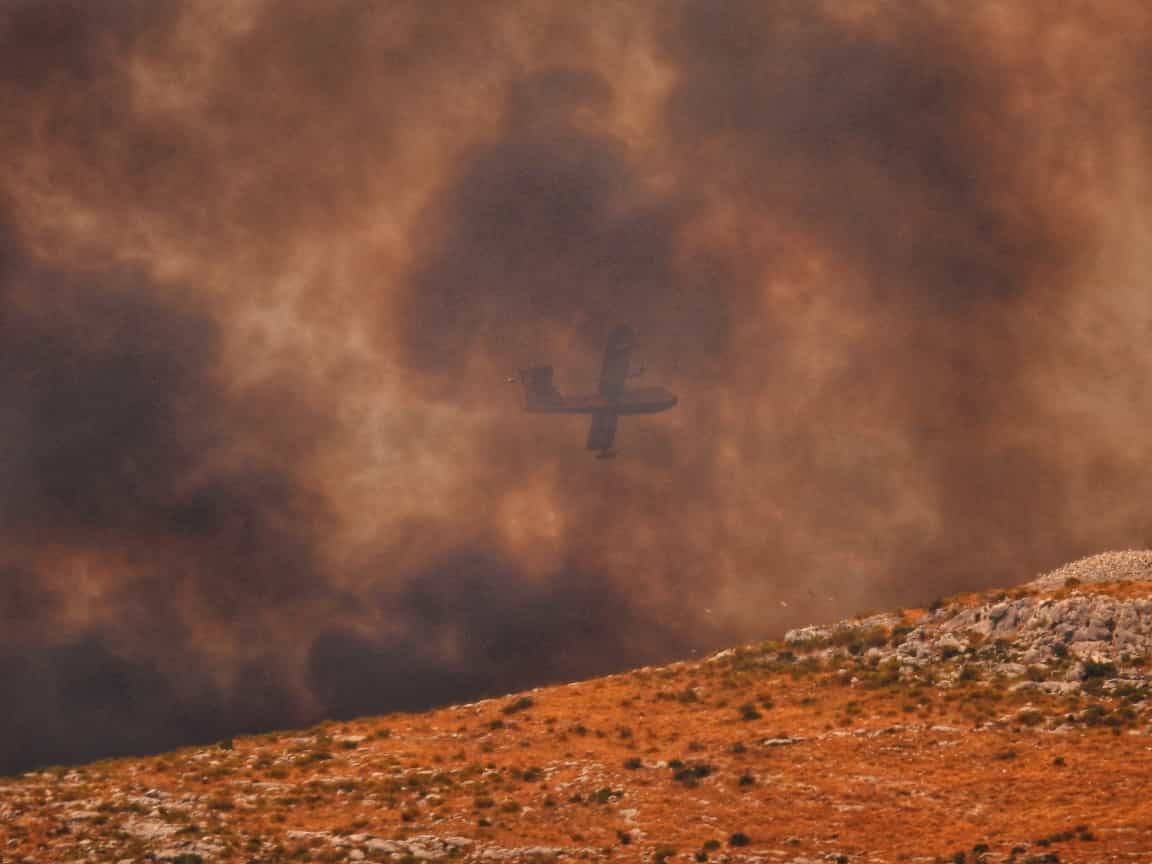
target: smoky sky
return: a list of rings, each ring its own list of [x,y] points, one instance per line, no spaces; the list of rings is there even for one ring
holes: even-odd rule
[[[167,747],[332,717],[417,709],[684,656],[813,621],[1027,578],[1082,553],[1147,544],[1152,379],[1149,214],[1148,14],[1140,3],[791,3],[527,3],[189,2],[93,4],[12,0],[0,6],[0,678],[8,709],[0,719],[0,771]],[[592,387],[605,335],[620,322],[634,326],[647,377],[681,396],[673,412],[621,422],[617,460],[590,459],[580,419],[527,416],[508,377],[525,364],[554,363],[562,389]]]

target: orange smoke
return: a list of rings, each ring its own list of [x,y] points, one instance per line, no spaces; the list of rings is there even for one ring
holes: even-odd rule
[[[30,696],[0,737],[21,742],[0,768],[202,738],[325,715],[412,707],[639,663],[836,615],[1022,578],[1083,552],[1147,543],[1152,364],[1144,347],[1152,306],[1144,286],[1149,260],[1148,13],[1140,3],[1018,4],[701,2],[605,4],[590,12],[566,3],[380,4],[277,1],[92,4],[14,0],[0,12],[0,351],[0,520],[0,675]],[[620,321],[635,325],[650,374],[682,397],[673,413],[622,423],[619,460],[590,460],[579,422],[526,416],[504,376],[529,362],[553,362],[567,388],[591,380],[605,334]]]

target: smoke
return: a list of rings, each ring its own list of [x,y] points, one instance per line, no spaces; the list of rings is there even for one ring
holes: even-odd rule
[[[1084,552],[1148,543],[1150,383],[1149,216],[1148,13],[1136,2],[1044,4],[701,2],[606,4],[591,13],[566,4],[309,3],[286,1],[85,4],[10,0],[0,8],[0,686],[20,699],[0,721],[0,771],[212,739],[241,731],[449,702],[681,656],[810,621],[1022,579]],[[621,422],[619,459],[600,463],[583,451],[583,422],[525,415],[505,376],[529,362],[553,362],[565,390],[592,386],[606,333],[622,321],[635,326],[649,374],[682,398],[671,413]]]

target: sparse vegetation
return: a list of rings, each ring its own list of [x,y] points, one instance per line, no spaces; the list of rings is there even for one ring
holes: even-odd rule
[[[502,714],[509,715],[525,711],[533,707],[535,703],[532,697],[526,696],[522,696],[500,708]]]
[[[752,721],[760,719],[764,716],[760,713],[752,703],[746,703],[740,706],[740,719],[746,721]]]
[[[117,850],[99,860],[143,859],[143,847],[124,825],[153,821],[193,855],[275,861],[344,861],[365,835],[400,844],[447,833],[450,820],[468,816],[450,830],[497,849],[523,834],[525,846],[555,844],[555,826],[589,823],[571,834],[575,849],[558,859],[600,860],[609,848],[653,859],[652,839],[680,837],[666,831],[681,801],[716,803],[716,813],[754,813],[783,786],[809,805],[795,814],[803,829],[780,846],[803,846],[820,833],[812,801],[838,803],[836,790],[810,778],[833,752],[858,808],[874,807],[857,784],[897,782],[896,795],[912,797],[923,756],[937,744],[953,748],[937,798],[915,799],[946,819],[964,785],[1045,771],[1053,786],[1095,802],[1085,812],[1100,812],[1107,791],[1116,788],[1139,819],[1148,811],[1131,793],[1143,782],[1133,772],[1142,759],[1146,736],[1100,737],[1148,727],[1150,689],[1140,670],[1148,652],[1059,658],[1055,649],[1029,664],[1019,663],[1020,646],[1001,638],[956,637],[954,657],[923,653],[917,633],[919,657],[902,665],[894,651],[924,618],[911,610],[891,630],[860,623],[808,641],[752,645],[706,662],[616,676],[545,692],[550,716],[540,717],[532,697],[514,697],[414,716],[381,719],[324,724],[304,733],[242,738],[143,760],[110,761],[78,770],[59,766],[0,787],[0,807],[11,807],[27,787],[41,789],[15,819],[0,824],[0,839],[18,851],[34,841],[74,850],[83,839]],[[1046,861],[1065,843],[1092,843],[1101,860],[1115,850],[1141,849],[1148,836],[1035,824],[1013,862]],[[659,845],[666,859],[708,861],[722,846],[753,842],[740,830],[677,853]],[[979,843],[964,852],[965,864],[998,859],[1002,852]],[[333,829],[294,837],[299,812],[314,826],[331,814]],[[93,790],[107,781],[132,792],[96,801]],[[848,860],[825,847],[819,857],[833,863]],[[986,818],[1005,837],[999,812]],[[58,819],[62,812],[82,813],[72,822]],[[79,855],[61,852],[53,860],[79,860]],[[888,808],[885,819],[899,820],[899,809]],[[1056,773],[1072,762],[1075,776]],[[271,784],[257,793],[247,784]]]

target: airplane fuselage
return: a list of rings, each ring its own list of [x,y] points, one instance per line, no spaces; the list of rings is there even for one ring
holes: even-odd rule
[[[536,401],[525,407],[529,413],[585,414],[594,414],[598,412],[610,412],[621,416],[658,413],[670,409],[678,403],[678,397],[665,388],[661,387],[648,387],[624,391],[618,399],[608,399],[596,394],[585,395],[565,396],[555,402]]]
[[[629,326],[619,326],[610,333],[604,355],[597,394],[566,396],[555,387],[552,366],[534,366],[520,370],[520,379],[524,385],[526,410],[531,413],[550,414],[579,414],[592,415],[587,441],[587,449],[596,451],[600,458],[610,458],[614,453],[613,447],[618,419],[622,416],[659,413],[675,406],[679,399],[665,388],[657,386],[632,389],[625,389],[626,380],[641,373],[630,371],[630,360],[635,341],[633,332]]]

